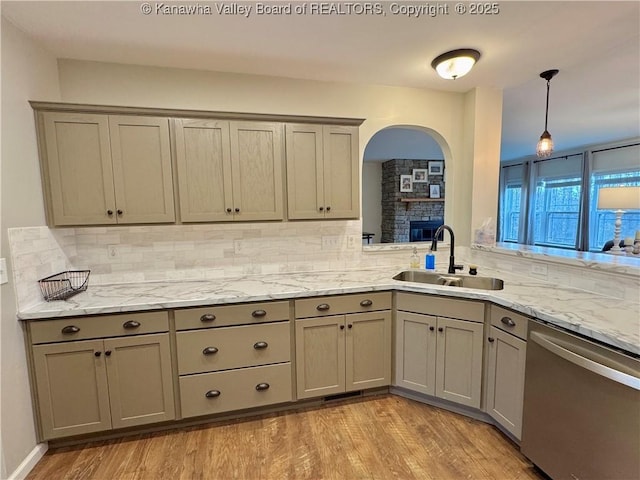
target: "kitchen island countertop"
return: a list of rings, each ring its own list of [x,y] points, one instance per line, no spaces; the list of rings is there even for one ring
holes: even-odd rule
[[[490,291],[416,283],[393,280],[393,276],[406,268],[386,267],[335,272],[311,272],[253,275],[230,278],[100,285],[89,285],[88,290],[63,301],[42,302],[17,313],[20,320],[54,319],[63,317],[190,307],[246,302],[296,298],[375,291],[402,291],[487,301],[500,305],[636,355],[640,355],[640,304],[517,275],[482,268],[480,275],[502,278],[505,282],[504,290]]]

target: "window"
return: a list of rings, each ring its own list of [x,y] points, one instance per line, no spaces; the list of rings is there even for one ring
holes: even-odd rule
[[[545,246],[595,251],[601,251],[606,242],[612,240],[614,232],[615,212],[596,209],[600,188],[620,186],[640,186],[640,141],[623,145],[601,147],[576,154],[542,160],[535,159],[502,166],[500,179],[499,240],[505,242],[513,242]],[[622,218],[621,241],[625,238],[635,238],[635,232],[640,230],[640,210],[626,210]]]
[[[521,207],[523,203],[523,196],[525,193],[524,185],[525,179],[525,164],[519,164],[517,165],[502,166],[501,178],[502,184],[500,204],[500,223],[499,228],[501,233],[502,241],[509,242],[519,242],[521,226],[521,219],[524,213]]]
[[[566,248],[577,248],[580,213],[582,166],[583,154],[571,156],[534,162],[534,171],[533,216],[531,221],[533,241],[534,245],[548,246]]]

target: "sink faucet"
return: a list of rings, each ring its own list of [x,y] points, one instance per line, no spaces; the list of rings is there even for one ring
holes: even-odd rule
[[[437,240],[442,231],[446,229],[450,234],[451,241],[450,242],[450,252],[449,261],[448,274],[455,274],[455,270],[462,270],[464,265],[456,265],[454,256],[455,240],[454,233],[452,229],[448,225],[442,224],[436,231],[433,237],[431,248],[432,251],[437,251]]]

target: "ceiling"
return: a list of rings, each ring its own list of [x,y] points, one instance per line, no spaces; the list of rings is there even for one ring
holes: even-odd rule
[[[141,14],[142,2],[114,1],[1,1],[2,14],[24,32],[42,42],[43,46],[60,58],[280,76],[304,79],[401,86],[463,92],[479,86],[504,89],[502,159],[507,160],[531,154],[544,126],[545,81],[538,76],[541,71],[557,67],[561,72],[551,83],[549,126],[558,150],[640,136],[640,2],[634,1],[498,1],[499,13],[492,15],[455,14],[453,2],[381,2],[383,14],[257,15],[255,2],[217,2],[181,3],[211,8],[211,14],[189,15],[170,15],[158,13],[155,7],[174,3],[151,1],[152,14]],[[431,59],[446,51],[464,46],[480,50],[483,56],[469,75],[454,81],[441,80],[430,66]],[[392,12],[392,5],[430,5],[441,8],[435,16],[412,17]],[[251,15],[222,15],[216,10],[218,6],[252,5]],[[264,4],[299,5],[306,3],[308,8],[320,2],[268,2]],[[346,12],[346,4],[366,4],[347,1],[339,7]]]

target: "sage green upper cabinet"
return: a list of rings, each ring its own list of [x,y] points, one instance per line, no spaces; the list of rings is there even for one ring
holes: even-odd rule
[[[107,115],[64,112],[43,112],[41,124],[43,131],[41,140],[43,148],[42,162],[45,196],[48,200],[49,223],[55,226],[75,225],[150,223],[166,223],[175,221],[173,196],[168,119],[159,117],[133,116],[111,116]]]
[[[288,219],[328,219],[357,218],[359,214],[359,172],[358,149],[358,128],[349,126],[330,126],[298,124],[286,124],[288,211]]]
[[[228,121],[211,119],[175,119],[176,158],[180,204],[181,220],[185,222],[244,221],[263,220],[283,220],[283,168],[284,156],[281,124],[265,122]]]

